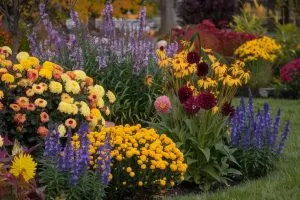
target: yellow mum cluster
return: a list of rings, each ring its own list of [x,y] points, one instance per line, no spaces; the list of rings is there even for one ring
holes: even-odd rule
[[[273,62],[277,57],[281,50],[281,45],[277,44],[275,40],[269,37],[265,36],[260,38],[249,41],[243,44],[235,51],[235,55],[246,62],[249,61],[255,61],[261,59],[265,61]]]
[[[126,125],[107,128],[103,128],[100,132],[93,132],[89,133],[88,137],[91,143],[89,151],[91,168],[96,168],[97,159],[98,159],[96,151],[104,142],[106,134],[110,134],[111,138],[112,152],[111,151],[112,161],[112,173],[115,177],[112,177],[112,185],[118,188],[123,187],[159,185],[162,186],[174,186],[177,181],[184,179],[184,174],[187,169],[187,164],[185,163],[183,153],[178,149],[173,141],[164,134],[158,135],[154,129],[141,128],[141,125],[132,126]],[[73,143],[77,149],[80,144],[78,140],[79,138],[76,134],[73,138]]]
[[[87,76],[85,72],[81,70],[76,70],[64,72],[62,67],[52,62],[48,61],[41,64],[37,58],[31,56],[26,52],[20,52],[16,57],[19,63],[15,64],[5,58],[9,55],[0,52],[0,110],[9,109],[14,111],[11,121],[16,125],[17,132],[22,132],[26,130],[25,121],[36,121],[37,116],[41,119],[36,122],[36,132],[41,136],[46,136],[48,132],[47,126],[48,120],[60,124],[59,129],[62,137],[64,135],[66,127],[74,129],[78,127],[77,125],[79,121],[85,120],[89,121],[90,126],[92,130],[100,126],[104,125],[105,121],[102,112],[106,115],[110,115],[110,109],[106,104],[115,102],[117,97],[110,91],[106,92],[101,85],[94,85],[91,77]],[[16,96],[14,103],[8,98],[12,92]]]

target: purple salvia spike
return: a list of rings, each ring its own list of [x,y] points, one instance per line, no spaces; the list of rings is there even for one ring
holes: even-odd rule
[[[140,9],[139,18],[139,30],[138,34],[139,38],[141,38],[144,32],[144,28],[146,23],[146,6],[143,6],[141,10]]]
[[[280,109],[279,109],[275,118],[275,121],[273,125],[273,129],[271,135],[272,133],[271,138],[271,144],[274,150],[276,147],[277,139],[278,131],[279,133],[280,119]]]
[[[281,154],[283,150],[284,146],[285,143],[289,134],[290,130],[290,121],[287,121],[285,125],[285,126],[282,136],[281,140],[279,144],[279,146],[277,152],[279,154]]]

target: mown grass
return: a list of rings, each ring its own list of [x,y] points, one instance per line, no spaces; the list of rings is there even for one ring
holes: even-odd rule
[[[224,188],[212,193],[202,193],[195,195],[180,196],[167,198],[170,200],[272,200],[300,200],[300,100],[286,100],[264,99],[255,99],[256,110],[258,107],[263,108],[264,102],[269,102],[271,108],[272,116],[274,116],[278,108],[280,108],[282,112],[281,124],[282,123],[289,119],[291,122],[291,132],[286,144],[284,152],[282,156],[276,165],[276,169],[267,176],[259,179],[246,181],[238,185],[226,188]]]

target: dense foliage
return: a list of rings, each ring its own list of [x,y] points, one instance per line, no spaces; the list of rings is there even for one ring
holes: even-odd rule
[[[201,22],[202,20],[206,19],[210,19],[217,23],[221,21],[227,21],[227,22],[231,20],[234,13],[236,4],[235,0],[184,0],[180,2],[179,1],[178,10],[178,15],[180,24],[184,25],[189,24],[197,24]]]
[[[201,50],[201,54],[195,51],[192,43],[183,41],[183,49],[176,51],[171,56],[162,48],[158,49],[157,53],[160,59],[159,62],[160,68],[165,71],[166,77],[166,96],[158,97],[155,103],[155,107],[160,115],[160,122],[151,125],[159,130],[166,133],[178,144],[180,149],[184,152],[188,163],[187,180],[199,184],[202,189],[206,190],[210,188],[213,183],[219,182],[227,185],[230,175],[239,173],[238,171],[229,167],[229,163],[236,163],[232,154],[234,150],[229,148],[225,141],[227,137],[226,118],[233,116],[234,110],[230,103],[238,87],[246,83],[250,75],[248,70],[244,69],[243,63],[237,60],[229,66],[223,63],[219,60],[208,50]]]

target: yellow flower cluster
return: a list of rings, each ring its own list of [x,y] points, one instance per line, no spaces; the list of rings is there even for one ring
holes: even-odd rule
[[[41,64],[37,58],[31,56],[26,52],[21,52],[16,56],[19,63],[13,64],[10,60],[6,60],[6,55],[1,54],[0,59],[0,110],[7,109],[12,109],[15,113],[11,120],[16,124],[16,131],[21,132],[27,128],[24,125],[26,120],[32,121],[34,119],[36,122],[36,116],[40,116],[36,129],[37,133],[42,136],[46,136],[48,132],[47,125],[49,120],[56,123],[60,123],[61,137],[66,127],[77,128],[77,122],[84,120],[88,121],[92,130],[100,126],[104,125],[105,121],[102,113],[109,116],[110,110],[106,103],[114,103],[116,99],[115,95],[110,91],[106,92],[102,86],[93,84],[93,79],[86,75],[85,71],[77,70],[64,72],[62,67],[52,62],[48,61]],[[11,102],[6,98],[10,92],[16,95],[16,102]]]
[[[275,40],[269,37],[265,36],[260,38],[248,41],[235,50],[235,55],[240,59],[241,59],[246,62],[249,61],[255,61],[261,59],[265,61],[273,62],[277,57],[281,50],[281,45],[277,44]]]
[[[164,48],[157,49],[157,54],[159,59],[158,63],[161,69],[167,71],[166,75],[170,75],[169,80],[173,82],[173,86],[176,92],[184,84],[188,84],[190,88],[194,91],[194,96],[204,91],[211,91],[216,97],[219,104],[223,104],[226,101],[231,101],[238,87],[247,83],[250,78],[250,70],[247,69],[244,62],[240,60],[236,60],[230,64],[224,64],[208,49],[202,49],[204,55],[197,54],[193,57],[199,57],[195,62],[189,63],[188,58],[188,54],[193,51],[193,45],[186,41],[182,41],[183,49],[172,57],[168,57]]]
[[[89,151],[91,168],[95,169],[98,157],[96,152],[99,147],[103,145],[107,133],[110,134],[111,138],[112,152],[111,151],[112,161],[112,174],[116,177],[112,177],[112,185],[119,187],[126,187],[126,185],[141,186],[157,185],[164,186],[174,186],[176,181],[183,180],[188,165],[185,163],[183,153],[178,149],[173,141],[164,134],[158,135],[154,129],[141,128],[141,125],[132,126],[126,125],[107,128],[103,128],[100,132],[93,132],[89,133],[88,137],[91,143]],[[73,138],[73,145],[78,149],[80,145],[79,138],[76,134]],[[118,183],[123,183],[122,185],[118,185]]]
[[[163,49],[158,49],[157,52],[157,54],[159,58],[159,66],[162,68],[169,66],[171,67],[172,72],[176,78],[182,78],[182,77],[190,75],[196,72],[196,63],[190,64],[187,60],[187,55],[189,51],[188,50],[184,50],[175,55],[173,56],[175,57],[167,57],[166,55],[166,51]]]

